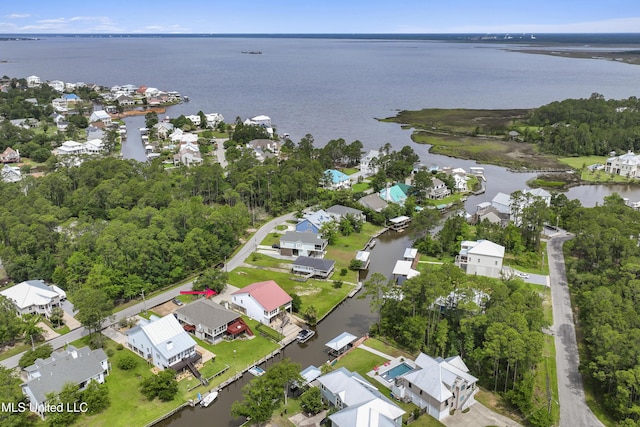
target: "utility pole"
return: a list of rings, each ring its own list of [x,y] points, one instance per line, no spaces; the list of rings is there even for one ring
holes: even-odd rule
[[[146,301],[144,293],[144,288],[142,288],[141,295],[142,295],[144,310],[145,316],[147,313]]]

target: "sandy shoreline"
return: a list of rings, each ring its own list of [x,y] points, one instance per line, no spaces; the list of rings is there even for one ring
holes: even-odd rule
[[[640,65],[640,46],[631,46],[627,49],[621,50],[619,46],[610,46],[611,50],[607,50],[607,47],[602,47],[602,50],[587,48],[583,50],[579,48],[585,46],[576,46],[575,48],[566,46],[559,47],[557,48],[548,48],[544,49],[540,48],[524,48],[506,49],[513,52],[533,54],[538,54],[562,57],[567,58],[590,59],[614,61],[636,65]]]

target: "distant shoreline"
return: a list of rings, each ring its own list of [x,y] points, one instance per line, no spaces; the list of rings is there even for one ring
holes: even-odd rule
[[[289,38],[322,39],[375,40],[416,41],[466,42],[473,43],[545,45],[551,44],[566,45],[606,45],[617,46],[640,45],[640,33],[435,33],[344,33],[275,33],[271,34],[261,33],[226,33],[222,34],[208,33],[193,33],[175,34],[153,33],[29,33],[22,34],[0,34],[0,41],[33,40],[58,37],[81,38]]]
[[[538,49],[507,49],[508,51],[532,54],[538,54],[561,57],[579,59],[589,59],[613,61],[635,65],[640,65],[640,45],[628,50],[592,50],[586,49],[580,50],[579,48],[567,50],[565,46],[554,50]],[[613,49],[616,46],[605,46]]]

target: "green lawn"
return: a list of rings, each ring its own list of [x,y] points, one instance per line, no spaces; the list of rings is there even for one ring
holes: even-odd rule
[[[240,267],[229,273],[229,283],[242,289],[252,283],[269,280],[273,280],[289,294],[295,293],[300,296],[302,302],[301,313],[310,305],[314,305],[318,314],[318,318],[321,318],[327,314],[338,304],[345,299],[348,294],[353,288],[351,285],[346,284],[339,288],[334,288],[333,283],[329,281],[323,281],[311,279],[304,282],[295,281],[291,279],[294,275],[290,273],[284,273],[268,270],[256,268]]]
[[[373,234],[381,230],[381,227],[375,226],[369,223],[365,223],[360,233],[353,233],[348,236],[339,235],[334,244],[327,247],[327,253],[324,258],[337,261],[335,269],[339,272],[341,268],[347,268],[352,259],[354,259],[357,251],[362,250]]]
[[[351,187],[353,193],[363,192],[370,188],[370,183],[368,182],[360,182],[355,184]]]
[[[278,233],[273,232],[268,234],[262,242],[260,242],[260,245],[263,245],[271,247],[274,244],[279,244],[280,240],[283,235],[279,233]]]
[[[341,168],[340,171],[347,175],[351,175],[359,171],[359,169],[355,168]]]
[[[583,156],[581,157],[564,157],[558,158],[559,161],[569,166],[574,169],[579,170],[583,168],[595,164],[605,164],[608,157],[602,156]]]
[[[171,402],[162,402],[157,399],[149,402],[139,391],[140,383],[142,379],[151,375],[150,368],[142,358],[136,356],[139,363],[135,369],[130,371],[124,371],[117,368],[118,362],[125,354],[135,354],[128,349],[116,350],[116,343],[108,339],[105,342],[105,351],[114,353],[109,359],[112,368],[106,380],[111,402],[110,407],[101,413],[91,416],[81,416],[75,425],[91,427],[114,427],[143,426],[171,411],[186,401],[186,380],[181,380],[178,394]],[[72,343],[79,347],[87,345],[86,337]]]
[[[387,344],[375,338],[370,338],[365,341],[365,345],[389,355],[392,357],[403,357],[408,358],[413,360],[418,355],[412,355],[404,351]]]

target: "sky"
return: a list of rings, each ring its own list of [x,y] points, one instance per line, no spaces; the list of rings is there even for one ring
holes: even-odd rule
[[[258,34],[379,33],[640,33],[640,0],[444,0],[222,0],[111,0],[107,1],[35,0],[11,1],[3,0],[0,15],[0,34],[113,33],[168,33]]]

